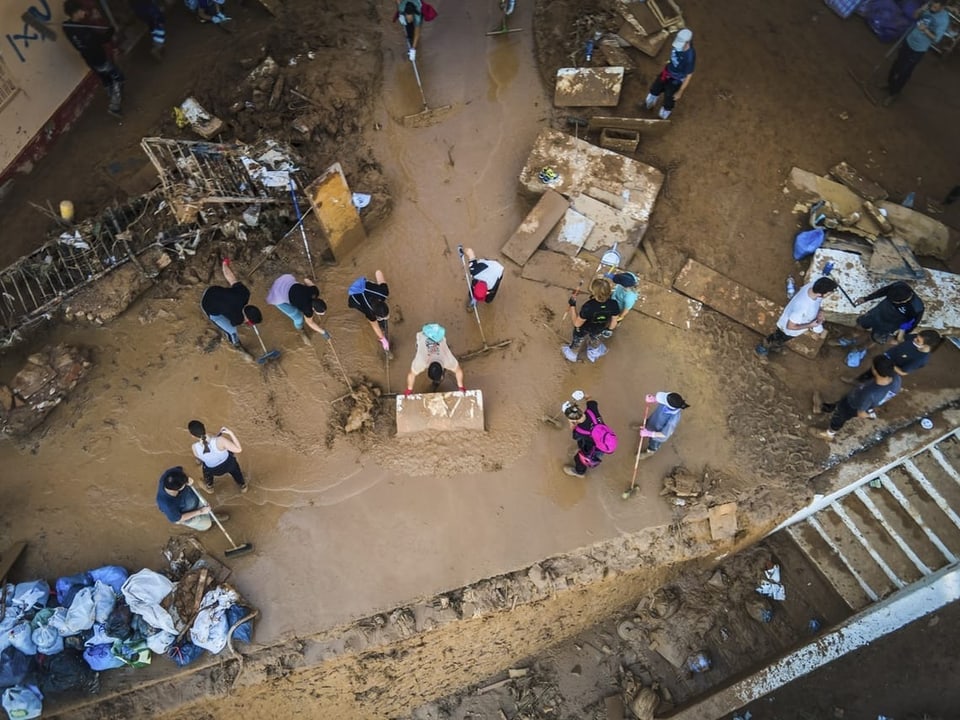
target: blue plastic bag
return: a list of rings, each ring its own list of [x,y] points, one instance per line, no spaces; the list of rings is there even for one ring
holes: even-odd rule
[[[793,256],[796,261],[813,254],[823,244],[825,237],[825,230],[821,228],[816,228],[811,230],[798,233],[794,241]]]
[[[167,654],[178,666],[182,667],[188,665],[202,655],[204,652],[203,648],[195,645],[191,642],[185,639],[181,644],[172,646],[168,649]]]
[[[121,588],[123,584],[127,579],[129,574],[123,567],[108,565],[89,571],[89,574],[93,581],[100,581],[111,587],[116,594],[121,594]]]
[[[94,582],[89,573],[85,572],[75,575],[62,577],[57,579],[55,586],[58,604],[65,607],[70,607],[77,592],[84,587],[92,586]]]
[[[228,627],[232,627],[239,620],[249,613],[249,609],[238,604],[234,604],[227,610],[226,615]],[[233,639],[249,644],[252,639],[252,620],[248,620],[236,628],[233,634]]]
[[[863,359],[867,353],[867,349],[859,349],[855,348],[849,352],[846,358],[846,363],[848,367],[854,368],[859,367]]]
[[[127,664],[124,661],[112,653],[113,644],[90,645],[83,651],[83,658],[91,669],[95,671],[103,671],[123,667]]]

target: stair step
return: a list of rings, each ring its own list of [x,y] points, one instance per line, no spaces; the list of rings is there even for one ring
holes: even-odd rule
[[[844,557],[822,533],[822,528],[813,516],[804,522],[793,525],[786,529],[787,533],[821,573],[824,578],[851,609],[855,611],[862,609],[878,599],[877,595],[859,576],[854,568],[850,567]]]

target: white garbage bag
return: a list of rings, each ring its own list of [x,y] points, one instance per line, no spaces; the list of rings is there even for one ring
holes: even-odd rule
[[[2,696],[2,705],[9,718],[19,720],[30,720],[41,717],[43,697],[38,688],[33,686],[27,687],[18,685],[4,689]]]
[[[143,569],[128,578],[121,588],[124,597],[132,613],[139,615],[151,626],[177,635],[179,631],[172,616],[159,603],[172,592],[174,585],[169,579],[162,575],[148,569]]]
[[[95,621],[98,623],[106,623],[115,606],[116,596],[112,588],[108,584],[98,581],[94,584],[93,593],[93,597],[95,609]]]
[[[36,655],[37,651],[37,647],[32,638],[32,631],[29,622],[24,621],[16,624],[11,629],[7,631],[8,643],[26,655]]]
[[[237,592],[231,589],[220,587],[209,591],[204,595],[199,612],[190,631],[191,640],[196,645],[216,654],[222,651],[226,645],[229,627],[227,622],[226,613],[230,606],[239,601],[239,596]]]

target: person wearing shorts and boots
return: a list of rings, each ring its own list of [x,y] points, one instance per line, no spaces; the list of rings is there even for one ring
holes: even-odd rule
[[[449,349],[445,337],[445,328],[435,323],[431,323],[423,326],[422,330],[417,333],[416,340],[417,351],[408,374],[405,395],[410,395],[413,391],[414,384],[417,376],[426,370],[435,389],[443,377],[443,370],[449,370],[455,373],[459,392],[465,392],[463,371],[458,361]]]
[[[172,523],[183,525],[198,531],[206,531],[213,525],[209,514],[212,508],[193,489],[193,479],[189,478],[181,466],[176,466],[165,471],[161,476],[158,487],[157,506]],[[229,519],[226,514],[219,514],[217,519],[223,522]]]
[[[238,486],[241,493],[247,492],[248,486],[235,456],[243,450],[234,432],[224,426],[214,438],[207,435],[204,424],[196,419],[188,423],[188,431],[199,440],[192,445],[192,452],[202,466],[204,482],[203,487],[205,491],[212,492],[214,488],[214,477],[230,474]]]
[[[586,338],[587,342],[587,358],[593,363],[608,351],[601,338],[610,336],[617,325],[620,306],[612,298],[612,284],[607,278],[599,277],[592,280],[590,287],[591,298],[581,307],[579,315],[576,310],[576,300],[571,296],[568,301],[568,309],[574,329],[570,344],[561,347],[564,357],[571,362],[578,362],[580,348]]]
[[[382,272],[378,269],[375,274],[376,282],[372,283],[365,277],[360,277],[352,283],[348,291],[348,307],[361,312],[370,324],[385,352],[390,354],[390,344],[386,333],[389,316],[389,308],[387,301],[389,294],[389,288]]]

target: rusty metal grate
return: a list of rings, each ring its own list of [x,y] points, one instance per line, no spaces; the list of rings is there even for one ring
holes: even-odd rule
[[[21,90],[14,80],[9,70],[2,57],[0,57],[0,110]]]

